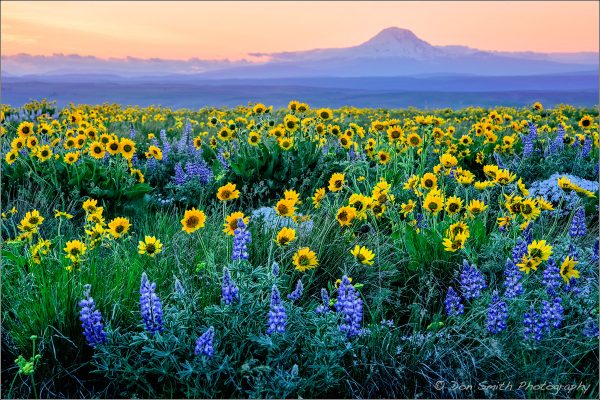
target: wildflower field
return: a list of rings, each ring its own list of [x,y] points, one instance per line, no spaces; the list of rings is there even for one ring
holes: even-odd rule
[[[528,108],[406,109],[313,108],[296,100],[280,110],[259,103],[230,109],[175,110],[159,107],[138,108],[114,104],[69,106],[61,110],[46,100],[2,107],[2,189],[2,398],[486,398],[599,398],[598,321],[598,110],[560,106],[549,110],[537,102]]]

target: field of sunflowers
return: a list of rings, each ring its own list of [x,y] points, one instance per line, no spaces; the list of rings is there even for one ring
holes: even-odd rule
[[[598,373],[598,156],[598,110],[564,106],[548,109],[538,102],[524,109],[316,109],[295,100],[278,110],[259,103],[230,109],[173,110],[161,107],[140,108],[114,104],[69,106],[61,110],[45,99],[18,106],[2,105],[1,123],[2,297],[2,398],[486,398],[597,398],[600,392]]]

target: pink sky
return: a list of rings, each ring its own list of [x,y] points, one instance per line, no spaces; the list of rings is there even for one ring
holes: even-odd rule
[[[599,3],[595,1],[475,2],[171,2],[14,2],[1,1],[1,41],[2,55],[21,53],[48,55],[55,53],[90,55],[104,58],[125,57],[185,59],[196,57],[204,59],[245,58],[249,52],[275,52],[351,46],[365,41],[384,28],[394,26],[409,29],[422,39],[434,45],[460,44],[486,50],[558,52],[599,51]]]

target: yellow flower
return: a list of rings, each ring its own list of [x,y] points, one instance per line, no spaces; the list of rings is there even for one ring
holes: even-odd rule
[[[372,251],[367,248],[363,246],[356,245],[352,251],[351,249],[351,254],[355,257],[358,262],[365,265],[373,265],[373,260],[375,256],[375,255]]]
[[[523,258],[517,265],[521,271],[526,272],[528,275],[532,269],[537,271],[537,267],[541,264],[541,260],[534,258],[530,257],[526,255]]]
[[[594,121],[593,117],[589,115],[585,115],[585,116],[581,118],[578,124],[582,129],[589,129],[594,122]]]
[[[299,194],[294,190],[286,190],[284,193],[284,199],[293,201],[293,205],[300,204],[302,204],[301,200],[300,202]]]
[[[568,284],[571,279],[580,277],[579,271],[575,269],[575,264],[576,266],[577,262],[572,256],[567,256],[564,260],[561,265],[560,274],[565,282]]]
[[[292,217],[294,214],[296,209],[294,200],[286,199],[282,199],[280,200],[279,200],[275,207],[275,210],[277,214],[283,217]]]
[[[21,225],[25,227],[28,227],[35,228],[41,225],[44,220],[44,218],[40,215],[39,211],[35,209],[31,211],[26,213],[25,217],[21,220]]]
[[[541,211],[537,206],[535,200],[528,198],[521,203],[520,210],[521,215],[528,221],[536,218],[540,215]]]
[[[423,175],[423,176],[420,183],[421,187],[429,190],[434,188],[437,187],[437,178],[434,174],[430,173],[427,173]]]
[[[105,151],[104,147],[102,143],[98,141],[93,141],[89,146],[89,154],[94,158],[98,159],[102,159],[105,155]]]
[[[84,202],[82,206],[86,213],[95,213],[97,209],[97,200],[95,199],[89,199],[85,201]]]
[[[50,159],[53,155],[52,151],[48,145],[45,145],[40,148],[38,148],[36,152],[36,156],[40,162],[44,162]]]
[[[412,147],[417,147],[421,145],[422,143],[422,139],[417,133],[413,132],[407,136],[407,144]]]
[[[162,244],[159,240],[152,236],[145,236],[145,240],[139,242],[138,249],[138,253],[141,255],[146,254],[149,256],[153,257],[162,251]]]
[[[442,209],[444,204],[443,198],[435,192],[433,191],[428,193],[423,202],[423,208],[429,212],[435,215],[439,213]]]
[[[66,258],[69,258],[73,262],[78,262],[82,256],[86,253],[86,247],[84,243],[78,240],[73,240],[66,243],[66,247],[63,249],[66,253]]]
[[[474,199],[473,198],[467,207],[467,210],[472,219],[473,218],[486,210],[488,206],[483,202],[484,201]]]
[[[295,269],[301,272],[304,272],[310,269],[315,269],[318,265],[318,260],[316,254],[308,247],[303,247],[296,252],[293,257],[293,262],[295,266]]]
[[[387,152],[382,150],[378,152],[377,156],[379,160],[379,163],[383,165],[387,164],[390,160],[390,154]]]
[[[223,232],[231,236],[234,236],[235,229],[237,229],[238,221],[241,218],[246,226],[249,222],[249,217],[245,217],[243,212],[234,212],[227,216],[225,220]]]
[[[551,256],[552,252],[552,246],[548,245],[545,240],[537,240],[532,242],[532,243],[528,245],[528,255],[532,258],[537,259],[541,261],[547,261],[550,256]]]
[[[342,227],[345,226],[350,226],[352,221],[356,216],[356,209],[353,207],[348,206],[344,206],[339,209],[337,213],[336,218]]]
[[[71,165],[78,161],[79,157],[79,153],[75,152],[67,152],[69,153],[65,153],[63,158],[65,163],[69,165]]]
[[[248,143],[253,146],[258,146],[258,145],[260,142],[261,137],[259,133],[255,131],[250,132],[250,133],[248,137]]]
[[[13,149],[7,153],[5,157],[5,161],[10,165],[14,163],[18,157],[18,151]]]
[[[505,169],[499,169],[496,174],[495,179],[496,182],[501,185],[504,186],[512,182],[516,179],[516,175]]]
[[[106,150],[113,156],[117,154],[121,151],[121,145],[119,141],[115,138],[112,138],[106,145]]]
[[[326,192],[325,193],[325,188],[317,188],[312,198],[313,204],[315,209],[320,207],[321,203],[321,202],[325,196]]]
[[[63,217],[68,219],[72,219],[73,217],[73,215],[61,211],[55,210],[55,218],[58,218]]]
[[[121,138],[120,143],[120,149],[122,156],[128,160],[131,160],[136,150],[134,141],[128,138]]]
[[[282,150],[286,151],[290,150],[293,146],[294,142],[293,138],[287,137],[280,137],[282,138],[278,138],[277,141],[279,146]]]
[[[406,216],[406,215],[413,211],[416,205],[416,203],[411,199],[406,203],[402,203],[401,206],[401,213],[402,213],[405,218]]]
[[[324,108],[317,110],[317,112],[316,113],[319,118],[323,120],[327,120],[331,119],[332,115],[332,113],[331,109],[325,108]]]
[[[131,225],[128,219],[123,217],[117,217],[112,220],[108,225],[111,235],[115,238],[119,238],[127,233],[130,229]]]
[[[181,221],[182,226],[182,230],[189,234],[199,229],[204,227],[206,219],[206,216],[203,211],[197,210],[195,207],[190,210],[186,210],[183,218]]]
[[[466,238],[470,237],[470,233],[469,226],[465,223],[461,221],[459,221],[455,223],[450,225],[448,229],[446,231],[446,235],[450,237],[455,237],[459,235],[463,235],[463,233],[466,237]]]
[[[466,233],[460,233],[450,237],[444,238],[442,243],[444,246],[445,251],[454,252],[458,250],[463,248],[468,236]]]
[[[226,185],[220,187],[218,190],[217,194],[217,198],[221,201],[227,201],[239,198],[240,192],[236,189],[236,185],[231,183],[227,183]]]
[[[366,219],[367,214],[366,213],[370,207],[373,200],[369,197],[365,196],[361,194],[352,194],[349,199],[349,205],[355,208],[357,212],[357,217],[360,221]]]
[[[334,173],[331,177],[329,181],[329,184],[328,189],[332,192],[336,192],[340,191],[343,187],[345,179],[345,175],[342,173]]]
[[[273,240],[279,245],[282,246],[287,245],[296,239],[296,232],[293,228],[283,227],[278,233],[276,237],[277,238]]]
[[[529,195],[529,191],[525,185],[522,181],[522,178],[518,178],[520,179],[517,182],[517,186],[519,190],[522,194],[525,197]]]
[[[461,211],[461,210],[463,206],[463,200],[459,197],[452,196],[452,197],[447,198],[445,208],[446,212],[450,215],[453,215]]]

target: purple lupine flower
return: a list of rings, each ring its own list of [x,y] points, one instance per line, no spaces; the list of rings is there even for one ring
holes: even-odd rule
[[[286,314],[285,309],[281,303],[281,299],[279,291],[275,285],[273,285],[272,293],[271,297],[270,310],[268,314],[268,328],[266,332],[269,335],[276,333],[284,333],[285,331],[287,315]]]
[[[523,136],[523,142],[524,146],[523,151],[523,158],[527,158],[533,154],[534,146],[534,142],[537,137],[537,128],[534,123],[529,122],[529,134]]]
[[[547,293],[551,296],[554,296],[561,285],[562,279],[560,275],[560,270],[555,261],[551,256],[547,262],[547,266],[543,274],[543,284],[546,288]]]
[[[501,299],[497,292],[495,291],[491,302],[488,308],[487,321],[487,330],[493,334],[497,334],[505,330],[507,326],[506,322],[508,318],[508,311],[507,307],[506,302]]]
[[[572,293],[575,295],[579,295],[581,290],[576,284],[577,283],[577,279],[575,278],[571,278],[567,284],[565,286],[565,292]]]
[[[184,184],[186,181],[186,176],[180,163],[179,163],[175,165],[175,171],[173,179],[174,184],[179,186]]]
[[[204,160],[201,160],[193,162],[187,162],[185,167],[185,171],[188,178],[198,177],[200,183],[205,185],[209,183],[213,178],[213,171]]]
[[[303,289],[304,289],[301,279],[299,279],[296,286],[295,290],[291,293],[287,295],[287,298],[293,302],[299,300],[303,293]]]
[[[524,339],[528,340],[532,339],[538,342],[543,338],[543,327],[540,323],[540,318],[539,314],[535,310],[533,304],[532,304],[529,311],[524,314],[523,324],[524,328]]]
[[[84,299],[79,303],[80,311],[80,320],[82,323],[83,333],[90,347],[94,347],[98,344],[106,342],[106,333],[105,333],[102,321],[102,316],[100,311],[95,309],[95,304],[93,299],[90,295],[91,289],[91,285],[87,284],[84,287]]]
[[[523,275],[513,260],[507,260],[506,266],[504,272],[505,280],[504,284],[505,290],[504,296],[507,298],[512,299],[523,293],[523,285],[521,281],[522,276]]]
[[[153,172],[156,171],[158,165],[158,161],[153,157],[152,157],[148,159],[147,158],[146,166],[147,164],[147,169],[149,172]]]
[[[322,304],[318,306],[315,310],[315,313],[320,314],[324,314],[329,312],[330,310],[330,299],[328,291],[324,288],[322,288],[321,291],[321,296]]]
[[[231,277],[230,272],[226,266],[223,271],[222,294],[222,299],[225,304],[229,305],[234,302],[239,301],[239,290]]]
[[[162,148],[163,160],[161,160],[165,163],[168,162],[169,158],[169,154],[171,150],[171,146],[167,137],[165,129],[161,130],[159,136],[160,136],[163,147]]]
[[[248,260],[249,256],[247,246],[251,241],[251,233],[247,229],[246,225],[242,218],[238,219],[237,227],[234,231],[234,239],[232,257],[232,261]]]
[[[214,337],[214,328],[215,327],[211,326],[197,339],[194,351],[195,355],[204,355],[210,358],[214,355],[213,339]]]
[[[280,271],[279,269],[279,265],[278,263],[274,261],[272,265],[272,271],[271,271],[273,276],[275,277],[279,276]]]
[[[597,337],[599,336],[599,326],[597,322],[591,317],[589,317],[586,321],[583,330],[583,335],[588,338]]]
[[[448,316],[453,316],[460,315],[464,313],[464,306],[461,302],[461,299],[453,287],[449,287],[445,300],[445,309]]]
[[[580,260],[579,259],[579,253],[577,247],[572,243],[570,243],[568,249],[568,255],[576,261]]]
[[[592,147],[592,142],[590,137],[586,135],[585,139],[580,152],[580,157],[585,158],[587,158],[590,154]]]
[[[140,293],[140,305],[142,318],[146,328],[150,333],[154,334],[157,332],[161,332],[164,330],[162,316],[163,318],[162,305],[160,299],[155,293],[156,283],[150,282],[145,272],[143,272],[141,280]]]
[[[136,135],[136,131],[133,125],[133,123],[131,126],[129,135],[130,139],[134,139]]]
[[[562,300],[560,297],[556,297],[553,302],[542,301],[542,318],[546,324],[546,329],[550,332],[550,325],[554,328],[559,328],[564,318],[564,309],[561,304]]]
[[[582,207],[580,207],[575,214],[573,218],[571,227],[569,233],[572,238],[578,237],[585,237],[586,233],[586,224],[585,209]]]
[[[335,310],[343,315],[343,321],[339,328],[341,332],[345,333],[348,338],[359,335],[361,331],[361,324],[363,316],[363,303],[360,295],[353,286],[345,274],[337,291],[337,300],[335,304]]]
[[[182,133],[182,134],[178,143],[177,144],[177,151],[180,153],[185,153],[188,149],[188,141],[189,135],[191,131],[191,125],[187,119]]]
[[[565,131],[563,126],[562,124],[558,124],[557,129],[557,136],[554,142],[557,149],[562,149],[564,146]]]
[[[521,238],[520,238],[515,245],[512,250],[512,260],[515,264],[516,263],[520,262],[523,257],[527,254],[528,250],[528,245],[527,241]]]
[[[484,275],[477,269],[473,266],[469,265],[466,259],[463,262],[463,268],[460,277],[462,294],[465,299],[474,299],[480,297],[481,291],[487,287]]]
[[[592,258],[592,262],[596,263],[597,262],[598,262],[600,258],[599,255],[600,245],[600,241],[597,237],[596,239],[593,246]]]
[[[224,170],[228,170],[229,168],[229,164],[228,162],[223,155],[224,151],[221,147],[218,152],[217,154],[217,158],[221,164],[221,165]]]

